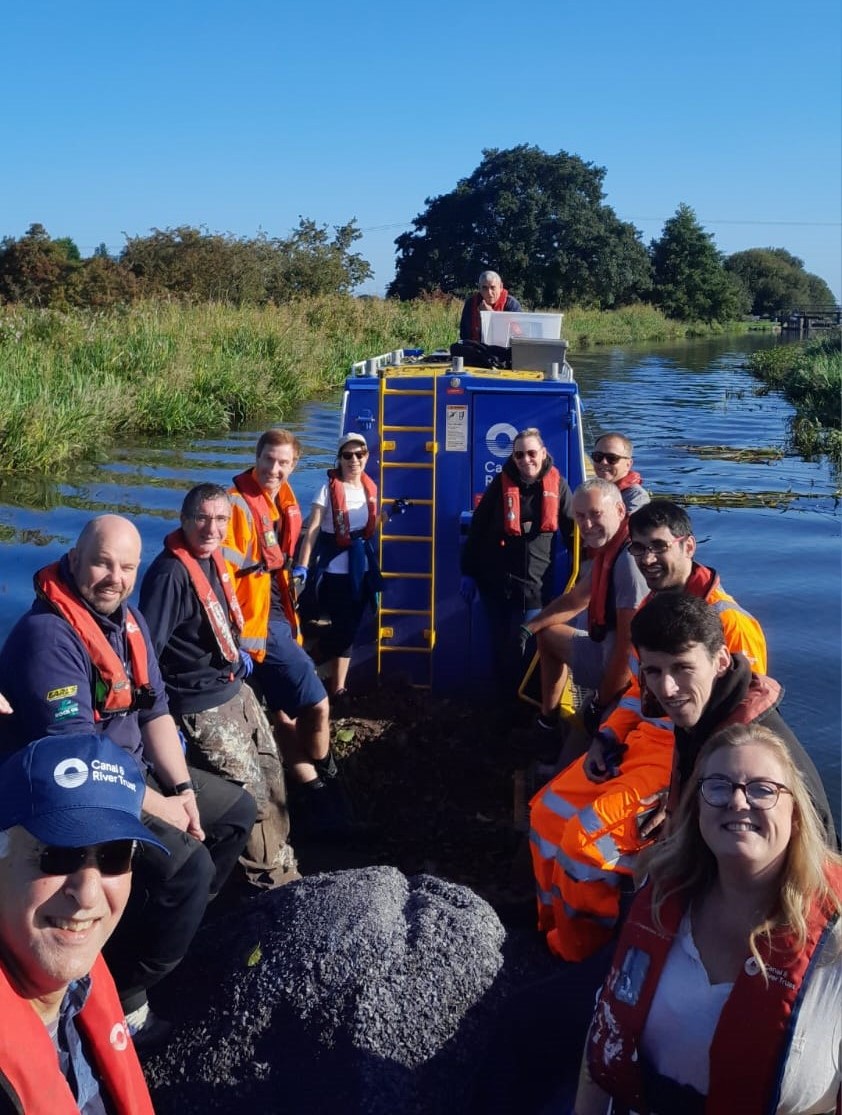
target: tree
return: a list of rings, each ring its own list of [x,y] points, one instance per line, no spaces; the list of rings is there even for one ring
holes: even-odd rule
[[[785,315],[800,308],[813,308],[832,307],[835,301],[832,292],[822,278],[805,271],[803,261],[782,248],[755,248],[732,254],[725,262],[726,269],[741,280],[751,299],[751,312],[758,315]]]
[[[348,294],[357,286],[371,277],[373,273],[369,263],[359,254],[350,251],[351,245],[361,238],[362,234],[357,227],[354,219],[342,226],[334,226],[332,239],[326,226],[319,226],[311,220],[300,216],[298,227],[287,240],[278,239],[264,242],[269,247],[272,267],[266,283],[266,295],[277,304],[298,298],[335,293]]]
[[[80,253],[74,242],[68,238],[52,240],[43,225],[34,222],[20,239],[5,237],[0,244],[0,299],[40,307],[63,305],[65,300],[65,286],[70,277],[80,265]]]
[[[405,299],[436,290],[463,295],[474,289],[479,272],[486,267],[500,272],[508,289],[533,305],[547,307],[578,303],[606,307],[637,301],[651,286],[649,260],[636,228],[621,221],[603,201],[604,170],[563,151],[551,156],[535,146],[521,145],[508,150],[485,149],[480,166],[449,193],[425,201],[427,209],[413,220],[413,230],[398,237],[396,274],[387,294]]]
[[[127,267],[107,255],[96,254],[82,262],[82,266],[71,275],[65,286],[65,293],[68,304],[84,308],[105,309],[118,305],[127,305],[140,295],[140,284],[134,275]]]
[[[665,224],[661,239],[653,240],[650,246],[654,280],[653,300],[668,316],[685,321],[727,321],[741,316],[747,309],[745,292],[740,283],[725,271],[722,254],[714,246],[712,235],[704,231],[692,208],[683,203]]]

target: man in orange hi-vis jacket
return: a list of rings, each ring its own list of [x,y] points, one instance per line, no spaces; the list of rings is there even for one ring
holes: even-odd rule
[[[630,655],[631,684],[615,710],[601,723],[586,755],[563,770],[535,795],[531,803],[531,851],[537,890],[538,928],[546,933],[549,948],[568,961],[584,960],[611,938],[618,918],[621,879],[632,874],[637,851],[644,845],[661,810],[656,807],[669,786],[673,760],[673,724],[667,717],[647,718],[642,710],[637,655]],[[641,605],[642,609],[654,593],[681,592],[701,598],[714,607],[722,622],[727,650],[744,655],[755,673],[764,674],[767,662],[765,637],[759,623],[722,588],[716,571],[695,561],[696,543],[687,511],[668,500],[653,500],[629,518],[630,551],[651,593]]]

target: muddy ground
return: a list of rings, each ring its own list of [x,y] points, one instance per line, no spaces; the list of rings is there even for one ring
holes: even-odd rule
[[[293,840],[303,873],[377,864],[390,864],[409,875],[425,871],[472,888],[497,909],[503,918],[526,914],[533,891],[527,841],[527,802],[531,785],[530,762],[534,756],[533,709],[526,705],[502,711],[492,706],[480,707],[458,700],[432,697],[420,690],[382,689],[354,697],[331,717],[333,744],[362,832],[349,841],[317,842],[296,839],[293,814]]]

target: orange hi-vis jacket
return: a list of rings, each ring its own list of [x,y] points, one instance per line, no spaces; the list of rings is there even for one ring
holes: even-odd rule
[[[611,938],[619,912],[619,890],[622,878],[632,875],[638,851],[644,846],[638,835],[636,818],[648,808],[641,800],[669,789],[673,769],[674,735],[671,720],[646,718],[642,712],[637,655],[629,656],[633,683],[599,731],[625,747],[618,776],[599,784],[589,780],[584,771],[585,755],[558,774],[532,798],[530,846],[537,889],[539,929],[548,933],[548,947],[566,960],[584,960]],[[719,613],[729,651],[746,655],[755,673],[766,667],[766,643],[760,624],[721,588],[716,572],[696,563],[685,590],[706,599]]]
[[[273,578],[280,587],[282,604],[294,637],[300,639],[297,617],[290,589],[290,568],[301,530],[301,511],[293,491],[288,483],[284,482],[274,501],[257,484],[253,469],[235,479],[248,488],[247,495],[237,487],[230,489],[231,515],[222,551],[232,577],[237,597],[243,616],[243,626],[239,641],[258,663],[265,658]],[[272,560],[266,561],[267,553],[272,553]],[[277,538],[273,526],[279,524]]]

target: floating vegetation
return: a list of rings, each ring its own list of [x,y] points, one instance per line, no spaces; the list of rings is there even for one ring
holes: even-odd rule
[[[783,450],[778,447],[748,448],[740,448],[723,445],[687,445],[685,450],[700,457],[725,460],[734,462],[763,464],[782,459],[784,455]]]
[[[829,496],[826,491],[798,492],[791,490],[766,492],[724,491],[697,492],[657,493],[658,498],[671,499],[683,505],[705,506],[720,509],[749,507],[775,509],[786,509],[799,502],[807,500],[815,501],[832,499],[837,502],[842,498],[842,492],[838,491]]]

